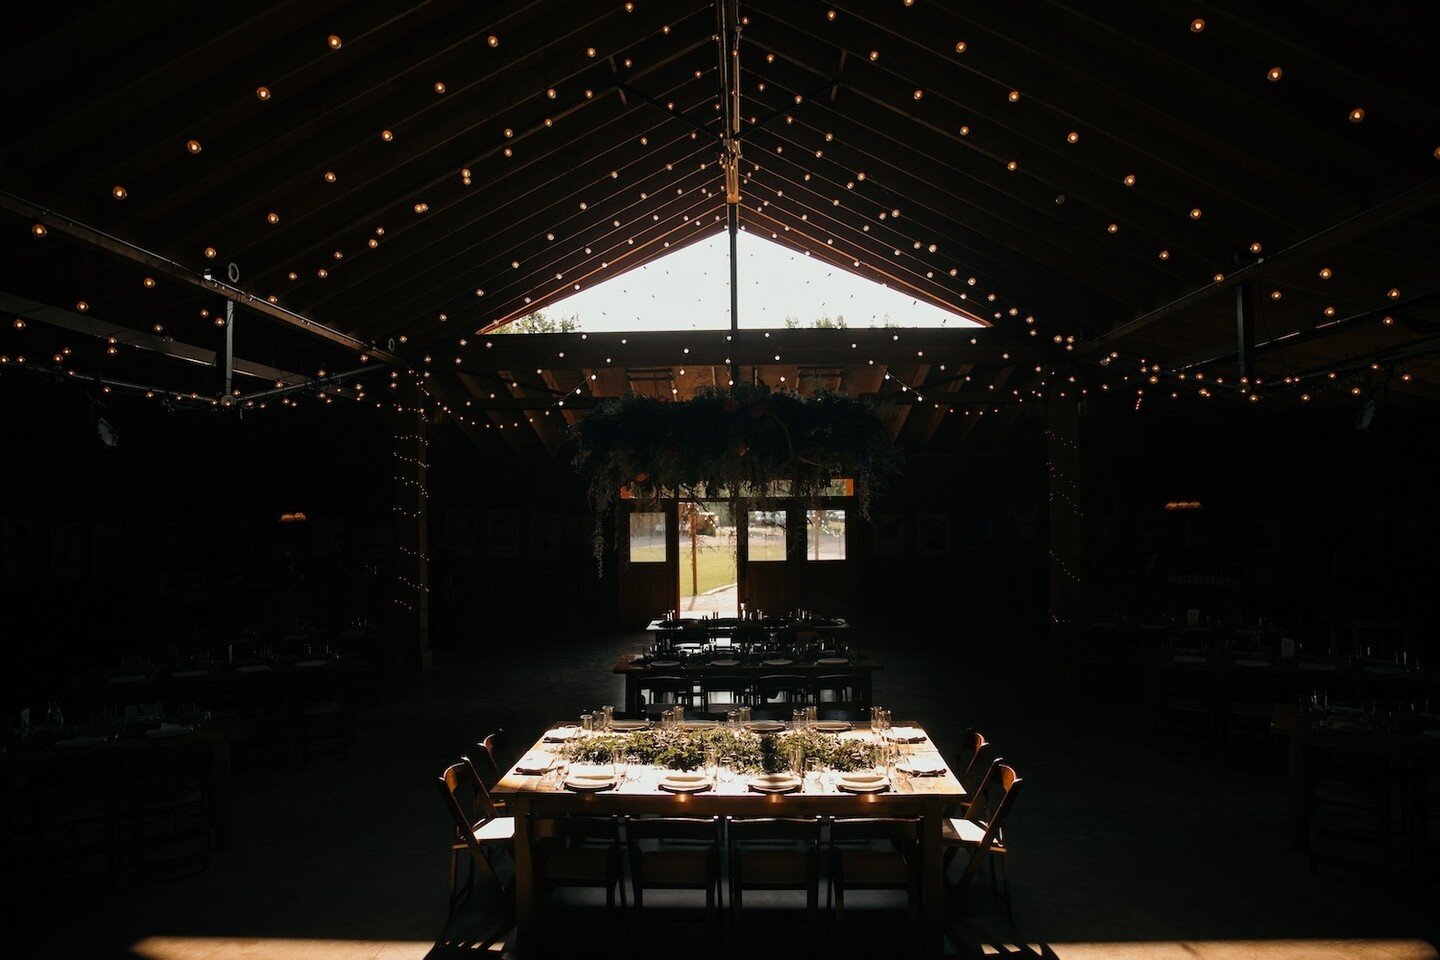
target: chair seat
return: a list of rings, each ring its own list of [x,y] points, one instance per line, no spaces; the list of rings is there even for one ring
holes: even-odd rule
[[[481,843],[512,844],[514,839],[515,823],[513,817],[496,817],[480,824],[473,830],[472,835],[477,842]],[[463,839],[457,839],[453,845],[456,849],[464,849],[467,845]]]
[[[986,826],[964,818],[947,818],[942,824],[942,841],[947,843],[971,845],[980,845],[985,833]],[[997,840],[992,845],[993,850],[998,853],[1004,853],[1004,845]]]

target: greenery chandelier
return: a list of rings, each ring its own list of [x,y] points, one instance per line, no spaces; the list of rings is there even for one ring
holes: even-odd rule
[[[574,464],[588,480],[590,504],[597,517],[595,544],[597,564],[603,560],[604,543],[600,521],[624,496],[649,503],[667,495],[685,498],[765,496],[786,488],[790,496],[815,499],[837,478],[853,479],[858,514],[868,520],[871,496],[900,471],[901,458],[877,404],[836,392],[819,391],[809,396],[771,391],[768,387],[740,385],[728,390],[706,389],[687,401],[635,395],[601,401],[575,429],[579,447]]]

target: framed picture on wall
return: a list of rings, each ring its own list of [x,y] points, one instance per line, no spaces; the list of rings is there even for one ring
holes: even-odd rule
[[[488,511],[488,554],[493,557],[517,557],[519,553],[519,515],[517,511],[507,510],[503,511]]]
[[[873,526],[873,544],[875,553],[890,555],[903,553],[904,517],[900,514],[881,514],[875,516]]]
[[[917,553],[928,554],[948,553],[950,548],[949,535],[949,515],[938,513],[922,513],[917,515],[916,526]]]

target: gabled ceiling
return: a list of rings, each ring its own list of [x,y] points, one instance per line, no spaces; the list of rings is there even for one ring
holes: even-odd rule
[[[1434,401],[1440,188],[1440,105],[1431,96],[1440,10],[1391,0],[1289,4],[1136,0],[803,2],[741,4],[742,228],[994,325],[997,339],[1034,348],[971,374],[1004,394],[1036,396],[1056,359],[1080,364],[1093,383],[1149,380],[1191,397],[1235,381],[1237,282],[1252,282],[1256,377],[1298,408],[1301,394],[1348,403],[1384,375],[1406,403]],[[3,40],[7,130],[0,165],[0,293],[215,353],[223,300],[180,275],[239,266],[238,288],[254,298],[235,323],[235,351],[270,374],[246,381],[245,391],[379,362],[458,356],[465,375],[517,383],[475,353],[476,334],[724,228],[716,5],[698,0],[637,0],[633,3],[303,0],[250,4],[119,1],[95,6],[13,3]],[[63,362],[114,371],[164,360],[103,338],[82,348],[73,324],[30,352],[75,345]],[[201,397],[217,395],[217,382],[189,371],[173,381]],[[552,359],[536,353],[552,397],[570,392]],[[489,390],[457,389],[450,373],[449,404],[487,399]],[[23,351],[7,328],[0,353]],[[170,261],[139,260],[125,243]],[[761,363],[747,375],[778,382]]]

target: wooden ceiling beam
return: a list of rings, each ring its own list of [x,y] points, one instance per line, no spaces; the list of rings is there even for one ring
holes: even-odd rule
[[[0,207],[49,230],[66,235],[119,258],[124,259],[194,288],[220,296],[267,318],[366,357],[388,363],[403,363],[401,359],[389,350],[363,341],[304,316],[273,304],[236,286],[194,272],[172,260],[105,233],[11,194],[0,191]]]
[[[1118,325],[1100,337],[1081,345],[1078,351],[1081,356],[1092,356],[1119,340],[1139,332],[1154,323],[1192,308],[1242,283],[1258,280],[1332,249],[1350,240],[1378,230],[1388,224],[1412,217],[1440,202],[1440,176],[1358,212],[1306,238],[1290,244],[1271,256],[1259,258],[1248,264],[1224,274],[1222,280],[1202,285],[1165,304]]]

